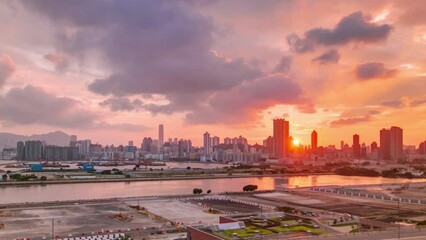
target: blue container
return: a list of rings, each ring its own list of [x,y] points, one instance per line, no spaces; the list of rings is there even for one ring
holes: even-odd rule
[[[94,170],[94,165],[90,163],[87,163],[83,165],[83,170],[87,171],[88,170]]]
[[[41,164],[34,164],[32,165],[31,166],[31,170],[34,171],[43,171],[43,165]]]

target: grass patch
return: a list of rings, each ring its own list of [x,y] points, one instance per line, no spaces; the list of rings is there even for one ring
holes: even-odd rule
[[[324,230],[317,229],[311,228],[304,226],[293,226],[295,227],[290,227],[286,228],[282,227],[273,227],[268,229],[277,232],[283,233],[298,232],[309,232],[313,234],[319,235],[324,233]]]
[[[272,231],[265,229],[260,229],[253,226],[249,226],[251,227],[247,227],[244,229],[226,230],[225,229],[224,233],[226,236],[231,237],[233,236],[233,233],[236,233],[238,237],[251,237],[255,236],[256,231],[259,231],[259,234],[262,235],[268,235],[273,233]]]
[[[357,227],[358,224],[353,222],[351,223],[340,223],[339,225],[339,223],[331,225],[333,227],[340,227],[349,226],[356,225]]]

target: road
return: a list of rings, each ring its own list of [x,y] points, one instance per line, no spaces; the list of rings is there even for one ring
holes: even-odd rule
[[[426,229],[416,229],[418,230],[413,230],[401,231],[399,239],[398,234],[397,230],[393,231],[373,232],[359,233],[355,235],[351,235],[347,234],[348,235],[323,236],[319,236],[314,238],[310,238],[310,240],[316,239],[329,240],[395,240],[400,239],[413,240],[426,240]]]

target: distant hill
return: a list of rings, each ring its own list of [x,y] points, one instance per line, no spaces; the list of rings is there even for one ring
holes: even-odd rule
[[[0,133],[0,149],[6,148],[9,147],[16,147],[16,143],[19,141],[34,140],[38,140],[45,141],[47,145],[48,144],[62,146],[69,146],[70,136],[64,132],[60,131],[54,131],[56,132],[52,132],[44,134],[35,134],[30,136],[13,134],[11,133]]]

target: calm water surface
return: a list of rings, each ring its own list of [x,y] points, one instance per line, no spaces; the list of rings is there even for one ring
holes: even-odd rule
[[[37,202],[63,200],[94,199],[104,198],[146,196],[158,195],[191,194],[194,187],[201,188],[205,191],[211,189],[213,193],[232,191],[241,191],[243,187],[248,184],[253,184],[258,185],[259,190],[270,190],[283,187],[288,188],[331,185],[349,185],[372,184],[402,183],[409,182],[422,182],[422,179],[395,179],[376,177],[361,177],[349,176],[327,175],[312,175],[308,176],[275,177],[216,179],[192,180],[160,181],[132,182],[92,183],[64,184],[19,186],[14,186],[0,187],[0,204],[9,203]]]

